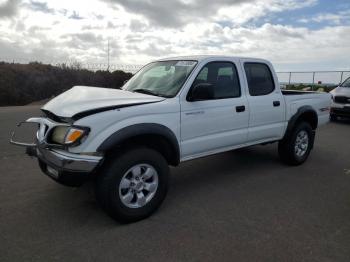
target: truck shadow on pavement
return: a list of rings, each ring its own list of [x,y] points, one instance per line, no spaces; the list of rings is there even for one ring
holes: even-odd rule
[[[283,168],[284,165],[280,162],[277,151],[277,145],[258,146],[260,145],[231,151],[183,163],[178,167],[173,169],[171,173],[171,183],[170,190],[174,195],[175,199],[177,193],[186,194],[186,192],[195,191],[199,188],[215,185],[219,188],[230,183],[234,184],[238,180],[253,176],[263,176],[269,174],[271,170],[275,170]]]
[[[348,118],[339,118],[336,120],[332,120],[332,123],[337,124],[346,125],[350,125],[350,119]]]

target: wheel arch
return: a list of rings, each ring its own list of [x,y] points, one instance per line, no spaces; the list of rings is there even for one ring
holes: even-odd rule
[[[317,130],[316,129],[318,125],[318,116],[315,110],[310,106],[301,106],[297,111],[290,119],[288,123],[287,129],[284,137],[288,137],[292,132],[296,125],[301,122],[304,121],[310,124],[313,130]]]
[[[153,149],[161,153],[166,159],[169,164],[175,166],[179,164],[180,160],[180,150],[178,141],[174,133],[169,128],[165,126],[160,124],[150,123],[142,123],[129,126],[121,129],[117,131],[104,140],[101,144],[97,149],[98,152],[105,152],[116,151],[126,149],[130,147],[137,146],[145,146]]]

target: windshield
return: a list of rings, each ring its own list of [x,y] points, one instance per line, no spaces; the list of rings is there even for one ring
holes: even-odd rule
[[[154,62],[149,64],[144,67],[133,77],[127,82],[123,89],[128,91],[137,92],[153,95],[165,97],[174,97],[178,92],[197,63],[196,61],[184,60],[173,60],[171,61],[164,61]]]
[[[346,79],[340,86],[343,87],[350,87],[350,77]]]

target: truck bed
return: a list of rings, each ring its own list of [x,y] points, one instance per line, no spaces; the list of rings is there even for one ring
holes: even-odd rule
[[[312,91],[307,91],[291,90],[281,90],[283,95],[304,95],[309,94],[320,93],[322,92]]]
[[[320,125],[328,122],[329,118],[329,110],[331,98],[330,94],[325,92],[307,91],[281,90],[286,104],[286,109],[287,121],[296,113],[298,109],[304,106],[309,106],[313,108],[318,115],[318,122]]]

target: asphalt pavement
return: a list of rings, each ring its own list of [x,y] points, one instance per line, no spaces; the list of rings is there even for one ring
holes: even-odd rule
[[[24,149],[8,144],[10,131],[18,121],[40,114],[38,105],[32,106],[0,108],[0,261],[195,261],[350,261],[350,122],[331,123],[318,130],[314,149],[306,163],[298,167],[288,167],[279,161],[276,144],[252,147],[186,162],[171,171],[170,192],[161,207],[152,217],[137,223],[122,226],[103,213],[95,200],[91,182],[78,189],[61,186],[41,173],[36,161],[24,155]]]

